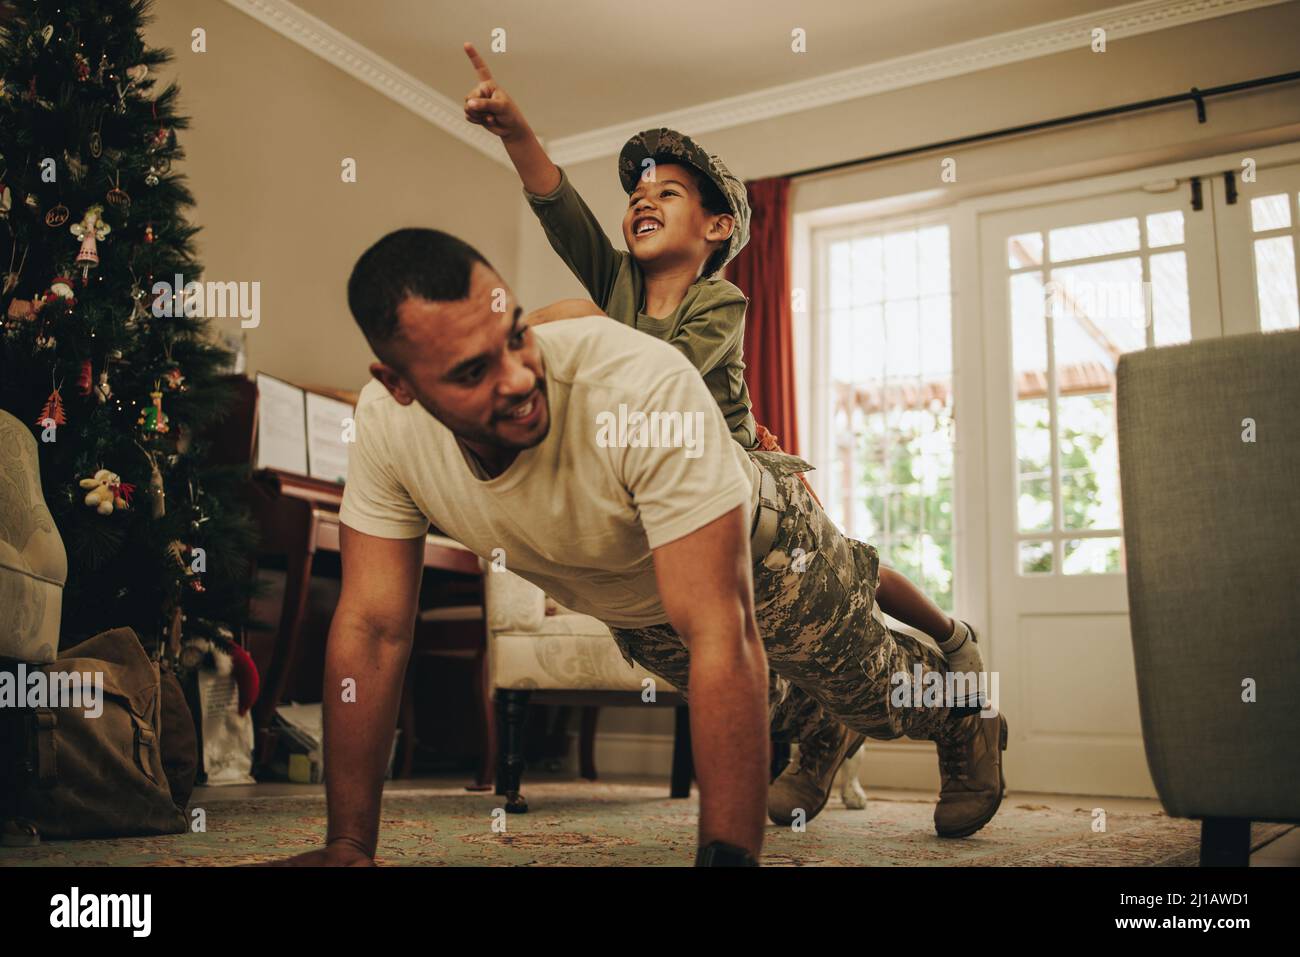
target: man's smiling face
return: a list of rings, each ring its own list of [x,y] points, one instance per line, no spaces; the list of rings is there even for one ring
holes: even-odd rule
[[[503,280],[485,265],[476,262],[471,273],[469,294],[463,300],[439,303],[409,296],[398,308],[398,333],[384,345],[380,361],[370,369],[401,405],[416,402],[446,426],[491,469],[502,471],[521,450],[537,445],[547,436],[550,422],[546,392],[544,364],[533,333],[522,321],[522,312]]]

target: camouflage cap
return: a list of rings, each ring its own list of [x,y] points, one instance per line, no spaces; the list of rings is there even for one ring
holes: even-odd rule
[[[733,232],[717,271],[738,254],[748,241],[751,213],[745,185],[729,171],[718,156],[709,153],[683,133],[665,127],[641,132],[632,137],[621,150],[618,163],[620,180],[625,191],[630,195],[635,189],[646,169],[645,159],[669,156],[700,171],[716,186],[728,204],[734,220]]]

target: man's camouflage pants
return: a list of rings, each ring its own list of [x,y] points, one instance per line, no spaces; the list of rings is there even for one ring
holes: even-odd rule
[[[941,707],[914,707],[910,690],[895,702],[893,675],[906,675],[909,690],[914,683],[914,667],[919,663],[922,674],[947,671],[942,653],[935,647],[886,626],[874,600],[879,581],[879,556],[874,546],[845,537],[811,497],[798,476],[812,467],[795,456],[775,452],[749,451],[756,465],[774,474],[780,522],[771,548],[753,567],[755,613],[770,667],[769,708],[772,730],[805,742],[833,727],[836,720],[874,739],[893,739],[901,736],[942,741],[966,737],[978,716]],[[637,662],[687,695],[689,679],[689,651],[670,623],[632,629],[610,629],[626,660]]]

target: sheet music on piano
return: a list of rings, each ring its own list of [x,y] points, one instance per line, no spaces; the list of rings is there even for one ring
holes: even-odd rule
[[[273,468],[301,475],[308,474],[306,403],[304,390],[284,381],[259,372],[256,377],[259,397],[256,468],[261,469]]]
[[[355,440],[354,408],[348,403],[313,392],[306,392],[307,440],[309,472],[311,477],[344,484],[347,478],[349,443]]]

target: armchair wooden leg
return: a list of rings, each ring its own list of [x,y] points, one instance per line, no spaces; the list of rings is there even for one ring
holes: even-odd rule
[[[474,784],[466,789],[472,791],[486,791],[492,789],[497,760],[497,733],[493,707],[487,654],[485,650],[479,654],[475,660],[475,707],[482,744],[482,750]]]
[[[689,707],[685,705],[680,705],[675,708],[675,727],[672,774],[670,798],[687,798],[690,794],[693,775],[693,758],[690,732]]]
[[[1230,818],[1205,818],[1202,823],[1199,865],[1203,867],[1225,866],[1232,867],[1249,867],[1250,841],[1250,820]]]
[[[524,735],[531,693],[526,690],[498,689],[496,696],[499,739],[496,793],[506,797],[506,812],[511,813],[525,813],[528,809],[527,803],[519,792],[525,764],[524,757]]]
[[[587,780],[597,780],[597,775],[594,760],[594,745],[597,723],[600,709],[596,706],[587,706],[582,709],[580,732],[580,776]]]

